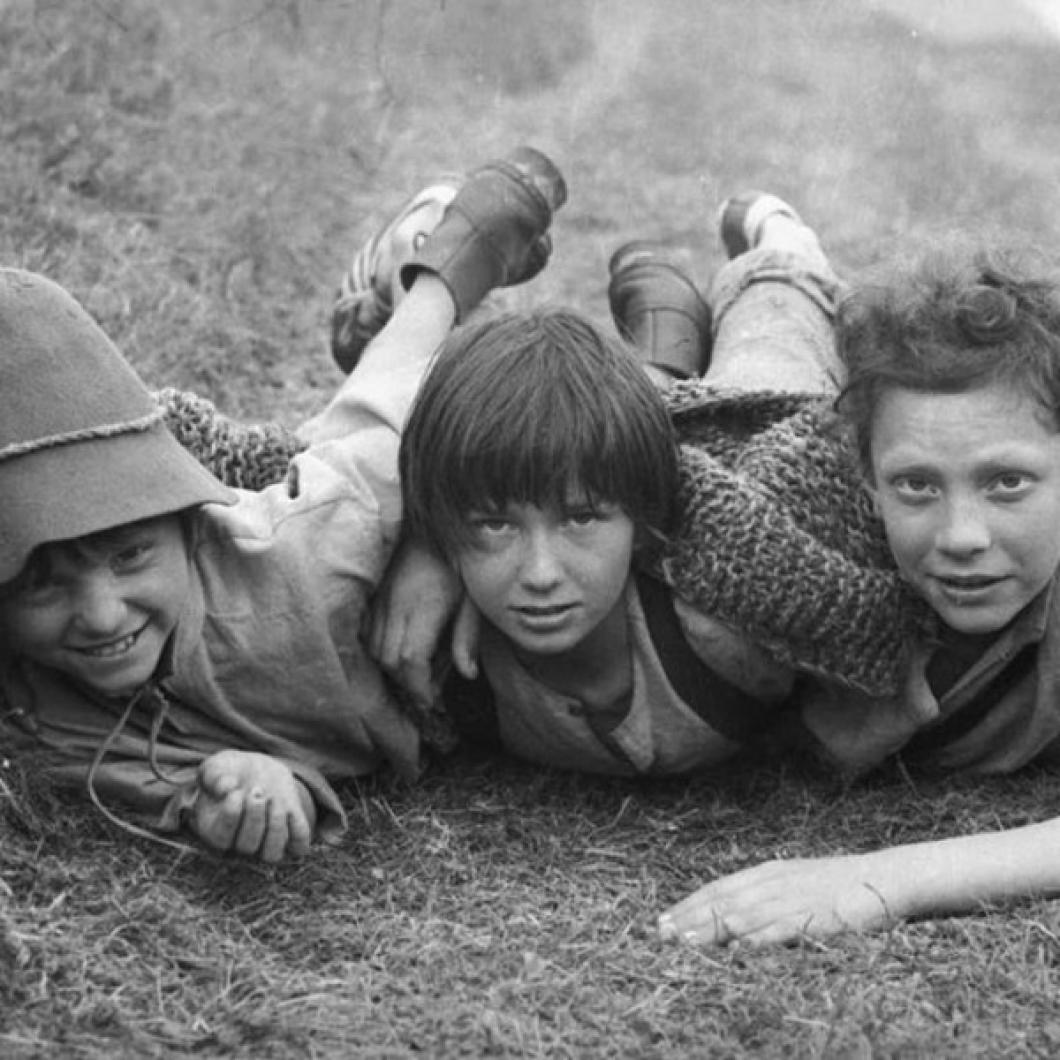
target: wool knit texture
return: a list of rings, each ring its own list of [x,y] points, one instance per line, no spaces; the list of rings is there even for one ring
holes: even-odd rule
[[[654,570],[680,596],[702,611],[730,623],[782,661],[801,671],[873,695],[894,695],[899,691],[911,646],[924,628],[928,610],[900,578],[864,483],[852,443],[830,400],[816,395],[724,392],[693,379],[674,386],[667,399],[681,445],[681,487],[679,529]]]
[[[900,579],[863,482],[853,449],[829,401],[815,395],[723,392],[694,379],[676,384],[666,399],[680,439],[681,489],[678,531],[651,571],[696,608],[727,622],[796,670],[872,695],[895,695],[899,689],[910,646],[924,627],[927,610]],[[277,424],[243,426],[221,415],[212,403],[189,393],[166,388],[156,394],[171,432],[197,459],[227,485],[255,490],[284,479],[290,459],[306,446],[291,431]]]
[[[167,387],[155,393],[168,429],[195,458],[225,484],[231,487],[257,491],[285,479],[291,458],[307,447],[290,429],[274,423],[242,425],[221,414],[211,402],[194,394]]]

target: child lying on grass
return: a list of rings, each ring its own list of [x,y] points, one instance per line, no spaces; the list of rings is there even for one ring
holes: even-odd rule
[[[458,190],[436,186],[419,195],[361,252],[368,283],[400,296],[397,267],[409,289],[383,323],[360,311],[375,300],[374,290],[347,290],[345,349],[352,372],[326,409],[302,429],[306,450],[295,457],[284,481],[257,492],[224,488],[164,428],[162,410],[110,341],[66,291],[42,277],[16,269],[0,270],[0,628],[0,684],[5,715],[33,737],[44,770],[85,786],[94,802],[115,799],[135,807],[152,827],[171,832],[186,826],[209,847],[273,860],[305,852],[314,836],[333,836],[345,827],[345,813],[329,781],[364,774],[387,762],[406,775],[417,772],[420,734],[394,702],[358,637],[366,600],[382,572],[401,517],[396,448],[408,407],[443,337],[494,286],[522,282],[542,267],[551,249],[546,230],[566,194],[562,178],[545,156],[520,148],[511,157],[473,172]]]
[[[778,338],[792,346],[791,366],[822,316],[776,313],[774,284],[744,287],[735,308],[756,290],[766,297],[736,332],[717,331],[713,363],[700,384],[677,384],[668,400],[683,443],[681,505],[667,546],[653,566],[673,590],[681,637],[717,675],[727,661],[756,659],[760,733],[778,718],[786,665],[804,674],[781,722],[847,775],[865,772],[895,753],[921,767],[1003,773],[1060,751],[1055,583],[1060,547],[1060,279],[1047,272],[1021,271],[990,255],[953,250],[843,300],[838,329],[842,358],[833,378],[846,381],[841,404],[857,440],[851,447],[828,404],[794,392],[794,410],[756,426],[744,417],[767,411],[773,386],[787,384],[765,352]],[[683,696],[645,697],[645,645],[661,643],[630,602],[647,578],[625,585],[618,561],[610,566],[607,621],[584,623],[580,579],[603,563],[615,522],[624,530],[622,561],[646,562],[634,552],[667,527],[628,517],[638,473],[588,459],[612,443],[600,416],[595,437],[559,401],[538,415],[552,426],[546,437],[535,436],[518,401],[485,414],[504,446],[500,460],[472,426],[459,429],[461,398],[436,399],[449,368],[442,361],[416,406],[401,451],[411,522],[452,560],[472,605],[458,627],[453,659],[470,676],[480,669],[493,693],[484,715],[481,694],[474,699],[476,724],[491,726],[495,743],[539,762],[613,772],[669,772],[724,758],[724,743],[673,723],[673,698],[710,719],[697,694],[721,710],[727,701],[699,676]],[[1060,873],[1050,851],[1059,827],[1054,820],[1019,829],[844,857],[772,862],[707,885],[660,917],[661,934],[697,942],[773,942],[881,926],[899,917],[969,910],[988,900],[1060,891]],[[431,694],[424,664],[438,631],[436,617],[401,600],[428,568],[402,558],[378,607],[374,647],[386,666],[425,697]],[[758,405],[726,408],[711,374],[734,362]],[[445,498],[430,499],[424,471],[452,475]],[[882,522],[862,519],[860,494],[869,494]],[[754,557],[777,546],[771,581]],[[906,597],[892,593],[888,578],[896,568],[908,588]],[[762,196],[749,210],[770,217],[777,201]],[[735,336],[747,338],[736,363],[727,356]],[[813,290],[788,284],[784,297],[797,301]],[[773,604],[774,615],[758,614],[757,596]],[[600,398],[594,391],[575,400],[591,408]],[[726,439],[742,450],[725,458]],[[872,644],[850,638],[872,630]],[[760,694],[771,680],[778,698]],[[745,552],[731,546],[745,532]],[[433,462],[443,453],[454,471]],[[737,607],[724,593],[732,581]]]
[[[718,764],[769,730],[792,691],[799,647],[782,656],[779,633],[764,649],[750,613],[762,605],[774,614],[785,591],[799,613],[814,593],[812,576],[784,581],[785,540],[771,546],[737,491],[705,514],[718,524],[712,540],[692,543],[717,567],[699,586],[711,606],[678,597],[653,572],[675,534],[679,491],[686,535],[694,493],[680,476],[695,470],[691,452],[681,456],[659,392],[635,357],[576,313],[545,310],[495,316],[460,329],[447,341],[413,406],[401,446],[400,466],[408,531],[417,544],[404,551],[377,606],[373,648],[383,664],[427,703],[435,696],[427,669],[430,648],[462,588],[482,621],[474,652],[459,659],[472,684],[448,680],[440,696],[464,733],[541,765],[617,775],[672,775]],[[699,395],[731,394],[734,404],[766,390],[781,402],[834,393],[838,374],[829,315],[835,283],[815,235],[785,202],[753,194],[730,203],[723,215],[734,255],[717,280],[714,352],[698,391],[676,382],[669,393],[676,406]],[[611,298],[620,329],[637,341],[641,359],[656,369],[701,370],[710,341],[694,287],[649,246],[622,248],[612,260]],[[717,469],[698,497],[709,507],[720,499],[712,490],[729,472]],[[757,581],[743,576],[757,563]]]
[[[887,554],[859,485],[836,499],[826,482],[808,486],[845,512],[839,526],[812,524],[819,511],[800,497],[790,511],[772,503],[767,484],[775,469],[735,460],[739,448],[762,454],[772,420],[794,407],[835,394],[839,370],[830,317],[835,281],[815,235],[783,201],[754,192],[731,202],[723,212],[723,235],[732,258],[716,278],[713,356],[708,311],[693,284],[655,248],[640,243],[621,248],[612,259],[611,300],[618,327],[636,343],[627,349],[575,312],[556,310],[489,316],[450,335],[410,416],[401,458],[406,514],[414,536],[428,540],[459,569],[459,575],[432,550],[413,546],[394,567],[372,631],[374,651],[412,690],[426,739],[445,739],[447,725],[543,765],[614,774],[671,775],[720,763],[770,729],[801,671],[830,675],[840,684],[871,691],[883,686],[901,640],[901,596],[896,572],[873,565]],[[448,682],[440,704],[429,676],[429,654],[461,591],[461,577],[485,618],[480,677],[470,687]],[[670,420],[650,373],[670,390],[671,407],[686,439],[679,454]],[[387,307],[369,304],[356,318],[383,321]],[[671,377],[699,372],[710,357],[704,380],[675,383]],[[851,624],[855,604],[870,602],[867,621]],[[856,530],[869,547],[835,531]],[[677,597],[659,575],[682,587]]]
[[[837,337],[849,377],[840,405],[854,429],[864,472],[898,569],[931,610],[928,630],[915,645],[902,696],[860,704],[807,701],[802,721],[838,765],[863,771],[896,751],[908,762],[935,768],[1007,773],[1034,759],[1055,759],[1060,751],[1060,597],[1056,589],[1060,559],[1060,275],[998,255],[950,248],[897,268],[883,283],[862,286],[839,310]],[[969,911],[998,899],[1060,893],[1060,819],[1010,830],[900,846],[857,855],[769,862],[710,883],[668,911],[661,920],[662,933],[696,942],[774,942],[884,926],[898,918]]]

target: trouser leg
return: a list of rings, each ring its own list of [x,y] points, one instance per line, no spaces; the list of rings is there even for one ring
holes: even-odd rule
[[[417,391],[455,319],[455,304],[449,291],[439,277],[425,272],[417,277],[408,295],[401,301],[383,330],[367,345],[360,360],[323,411],[299,428],[299,437],[326,458],[328,445],[347,447],[351,438],[356,436],[358,470],[375,494],[385,522],[400,518],[401,500],[397,461],[401,433]]]
[[[841,285],[822,250],[813,230],[802,224],[784,224],[779,235],[762,239],[758,246],[730,260],[714,278],[711,299],[714,316],[713,354],[703,379],[721,388],[835,395],[844,382],[844,371],[836,351],[833,330],[834,307]]]

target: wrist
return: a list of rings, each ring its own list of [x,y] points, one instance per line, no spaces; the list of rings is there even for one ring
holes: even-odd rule
[[[884,906],[888,920],[894,921],[906,919],[922,913],[932,906],[931,891],[932,880],[916,868],[913,847],[894,847],[871,852],[861,855],[864,885],[876,895]]]

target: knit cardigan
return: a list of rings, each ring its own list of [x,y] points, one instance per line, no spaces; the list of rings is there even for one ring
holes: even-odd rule
[[[849,433],[829,400],[816,395],[723,392],[694,380],[675,386],[667,398],[680,443],[681,488],[678,528],[668,548],[655,564],[657,574],[678,594],[698,609],[726,621],[796,670],[873,695],[897,694],[913,643],[925,632],[928,609],[900,577],[864,482]]]

